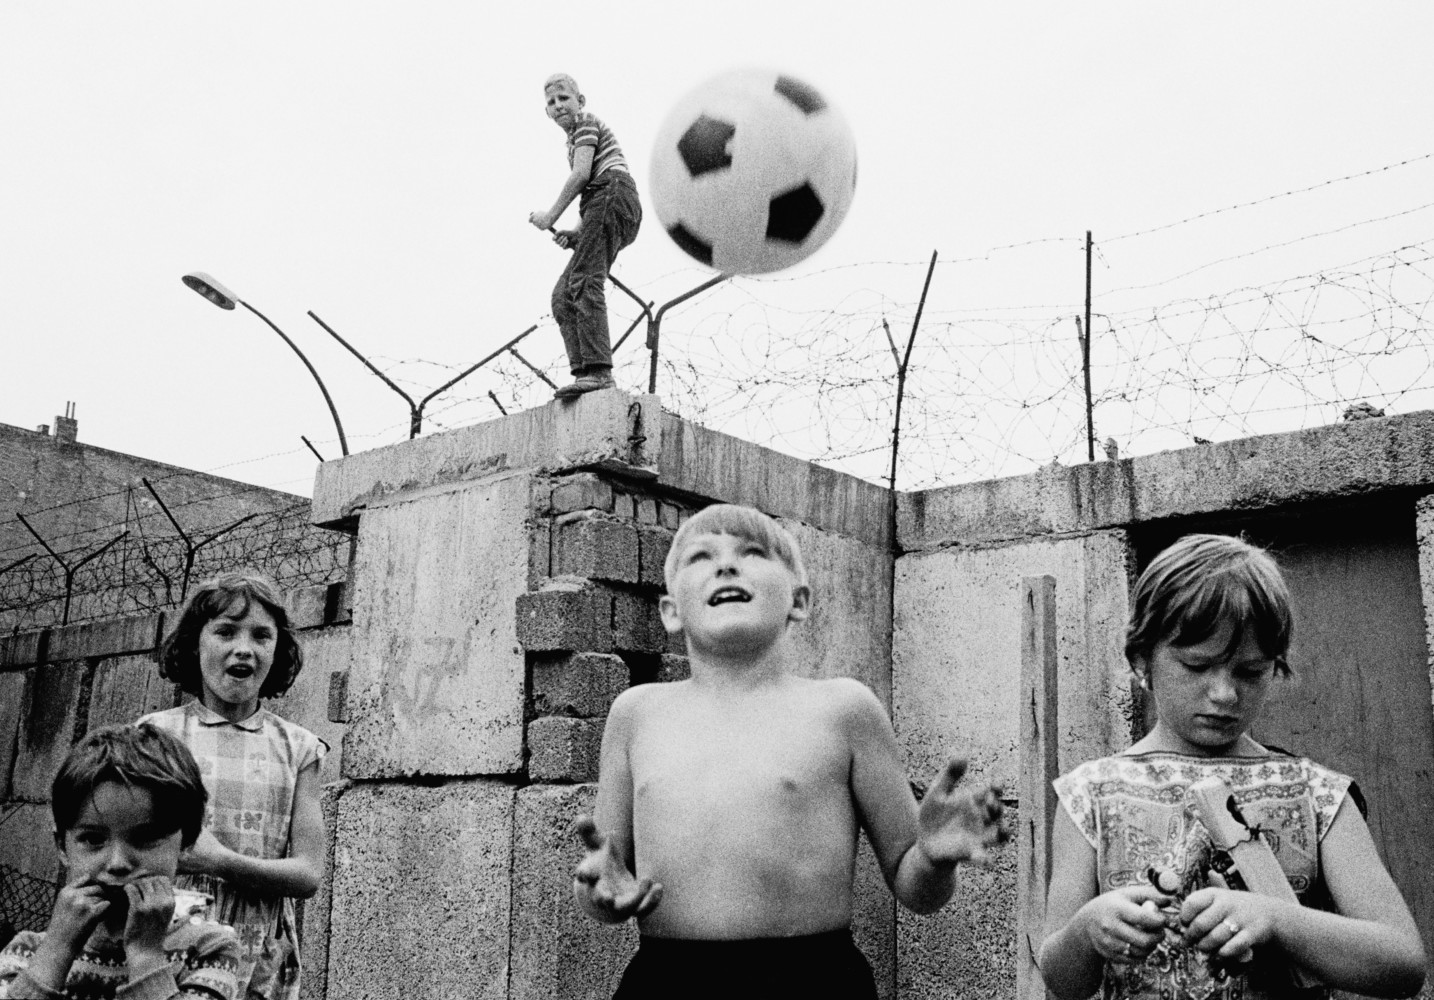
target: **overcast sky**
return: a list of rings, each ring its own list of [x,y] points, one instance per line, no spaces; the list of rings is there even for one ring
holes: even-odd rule
[[[0,14],[0,422],[33,428],[75,401],[83,442],[308,495],[315,463],[299,434],[333,458],[339,446],[321,397],[297,358],[253,315],[218,311],[179,283],[184,271],[207,270],[264,313],[303,347],[330,384],[354,451],[406,438],[407,407],[305,315],[311,309],[421,396],[535,322],[543,324],[525,351],[545,366],[563,357],[547,302],[563,253],[525,223],[528,212],[551,205],[565,174],[562,133],[543,115],[541,81],[557,69],[575,75],[595,112],[615,129],[644,188],[653,137],[669,105],[700,80],[736,65],[767,64],[810,80],[847,114],[862,163],[856,199],[842,230],[807,264],[756,289],[764,301],[807,308],[814,285],[789,279],[833,273],[894,299],[914,299],[931,250],[953,263],[1026,241],[1066,238],[1044,254],[1000,251],[987,264],[948,265],[931,289],[930,316],[1080,299],[1083,231],[1098,241],[1414,159],[1414,163],[1176,228],[1102,253],[1096,290],[1156,283],[1151,302],[1278,279],[1429,239],[1434,211],[1409,211],[1434,200],[1433,70],[1434,6],[1424,2],[1109,3],[800,2],[487,4],[470,2],[90,2],[5,0]],[[616,273],[659,303],[705,279],[650,220]],[[431,428],[497,416],[478,404],[443,411],[435,402]],[[1296,239],[1294,248],[1205,269],[1207,263]],[[704,309],[699,298],[668,322],[666,338]],[[1302,237],[1394,215],[1320,240]],[[500,387],[473,377],[469,397]],[[1167,280],[1199,267],[1194,283]]]

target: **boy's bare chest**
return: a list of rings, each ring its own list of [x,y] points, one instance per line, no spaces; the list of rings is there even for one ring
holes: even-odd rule
[[[837,729],[818,714],[799,710],[768,712],[736,719],[696,711],[674,713],[639,729],[632,744],[630,761],[635,795],[639,799],[704,799],[715,796],[727,799],[847,795],[851,751]]]

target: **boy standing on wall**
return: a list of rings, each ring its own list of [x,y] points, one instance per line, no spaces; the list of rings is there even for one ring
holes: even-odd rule
[[[571,171],[551,209],[530,213],[529,222],[540,230],[550,230],[575,198],[579,198],[580,218],[577,228],[554,232],[554,241],[573,252],[554,288],[550,303],[562,336],[575,381],[556,390],[556,398],[567,399],[598,389],[613,388],[612,355],[604,287],[617,253],[635,240],[642,215],[635,184],[614,133],[596,116],[585,110],[585,99],[572,77],[560,72],[548,78],[544,86],[547,115],[567,133],[567,156]]]
[[[631,687],[614,702],[604,733],[595,817],[578,821],[587,853],[575,871],[574,895],[587,914],[607,924],[638,917],[642,940],[615,996],[622,999],[667,996],[875,998],[871,968],[852,942],[853,876],[859,827],[867,831],[886,881],[902,904],[919,913],[934,912],[952,896],[957,863],[987,863],[989,849],[1006,839],[999,793],[989,786],[957,791],[966,762],[952,759],[918,806],[901,766],[893,729],[877,696],[854,678],[811,680],[794,675],[788,626],[807,617],[811,592],[796,542],[770,518],[750,508],[722,505],[704,509],[677,531],[665,565],[667,592],[659,604],[666,629],[686,635],[691,679]]]

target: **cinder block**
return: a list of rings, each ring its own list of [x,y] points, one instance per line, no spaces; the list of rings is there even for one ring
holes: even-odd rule
[[[542,658],[533,664],[532,689],[535,710],[541,715],[589,717],[605,716],[613,701],[630,683],[630,671],[625,662],[616,655],[581,652],[554,659]]]
[[[174,683],[159,676],[156,663],[147,655],[106,658],[96,666],[91,690],[86,733],[106,725],[131,723],[143,715],[178,705],[178,689]]]
[[[329,676],[328,701],[327,713],[329,721],[337,723],[344,723],[348,721],[346,701],[347,697],[349,670],[333,670]]]
[[[658,523],[658,501],[652,498],[644,497],[638,497],[636,508],[636,518],[639,524],[653,525]]]
[[[674,532],[679,528],[683,518],[683,508],[678,505],[660,500],[658,508],[658,521],[662,527]]]
[[[0,672],[0,802],[11,798],[11,779],[16,758],[23,698],[28,674],[22,671]]]
[[[664,653],[686,659],[688,652],[684,633],[680,630],[674,633],[667,633]]]
[[[672,532],[662,526],[648,525],[640,525],[636,528],[639,552],[639,582],[661,587],[665,585],[664,564],[671,546],[673,536]]]
[[[565,786],[534,785],[518,790],[514,821],[512,947],[507,1000],[594,1000],[611,996],[638,941],[635,921],[618,927],[601,925],[586,916],[573,901],[571,871],[583,853],[572,827],[577,816],[592,812],[597,786],[584,784]]]
[[[338,799],[336,841],[333,863],[326,1000],[404,1000],[506,996],[512,882],[514,789],[503,780],[452,780],[436,786],[379,782],[355,784]]]
[[[23,669],[43,662],[49,634],[49,630],[38,631],[0,636],[0,671],[8,670]]]
[[[660,662],[657,674],[654,680],[658,682],[671,682],[689,679],[691,675],[690,662],[687,656],[665,653],[660,656]]]
[[[612,596],[613,604],[613,641],[615,648],[623,651],[657,653],[665,651],[668,647],[668,637],[661,620],[656,598],[623,591],[614,591]]]
[[[882,874],[879,863],[867,837],[864,832],[858,839],[856,864],[854,870],[852,931],[855,942],[872,966],[878,997],[882,1000],[891,1000],[895,995],[895,940],[897,903]],[[992,996],[995,990],[983,995]]]
[[[581,511],[561,516],[555,520],[553,544],[553,574],[559,576],[574,576],[600,580],[633,583],[639,580],[639,557],[637,533],[631,523],[592,512]]]
[[[154,651],[159,641],[160,618],[156,613],[133,617],[65,626],[55,629],[51,632],[46,658],[49,663]]]
[[[612,596],[609,592],[595,589],[564,588],[525,593],[516,598],[516,624],[518,641],[529,652],[568,650],[607,652],[613,649]]]
[[[551,519],[539,516],[528,523],[528,546],[529,550],[527,584],[527,590],[538,590],[545,579],[554,575],[553,567],[552,540],[553,531]]]
[[[590,509],[609,512],[613,510],[614,492],[610,484],[590,473],[578,473],[554,481],[551,496],[551,509],[556,514]]]
[[[13,782],[14,796],[32,802],[48,801],[53,778],[75,739],[80,708],[85,692],[89,666],[82,662],[45,664],[27,671],[27,682],[22,700],[21,719]]]
[[[542,717],[532,721],[527,725],[529,777],[535,782],[559,783],[593,781],[597,779],[602,733],[605,719],[581,719],[561,717]]]
[[[615,516],[625,520],[636,520],[636,500],[632,495],[624,493],[616,493],[614,497],[613,512]]]

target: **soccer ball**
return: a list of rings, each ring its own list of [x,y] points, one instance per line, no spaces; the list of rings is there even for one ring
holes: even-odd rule
[[[659,130],[652,162],[650,197],[660,223],[679,247],[693,258],[726,274],[760,274],[791,266],[812,254],[834,233],[849,209],[856,181],[856,146],[844,117],[813,87],[798,79],[772,71],[745,68],[713,77],[684,96],[667,116]]]

